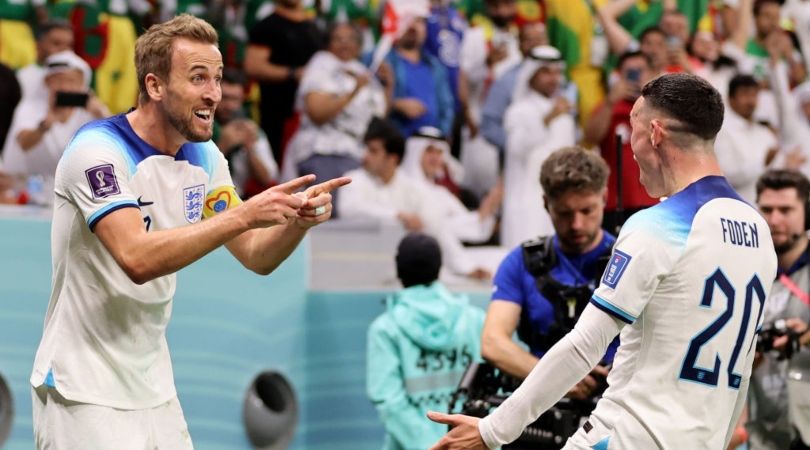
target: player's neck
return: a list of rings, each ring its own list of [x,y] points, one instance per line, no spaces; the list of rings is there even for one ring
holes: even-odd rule
[[[175,156],[181,147],[187,140],[175,130],[158,109],[155,104],[150,102],[145,104],[139,104],[138,108],[126,115],[127,118],[136,135],[159,152],[169,156]]]
[[[781,270],[786,271],[791,268],[807,249],[808,239],[803,233],[792,248],[785,252],[777,255],[778,257],[778,265]]]
[[[681,191],[693,183],[707,176],[722,176],[723,174],[715,157],[713,151],[698,148],[692,149],[675,150],[671,152],[672,160],[664,175],[667,197],[674,195]]]

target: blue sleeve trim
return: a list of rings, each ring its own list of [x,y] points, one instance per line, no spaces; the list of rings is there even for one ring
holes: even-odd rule
[[[51,388],[56,388],[55,382],[52,369],[49,369],[43,384]]]
[[[619,319],[628,324],[632,324],[637,318],[613,305],[606,300],[594,294],[589,302],[601,310]]]
[[[91,231],[94,231],[95,226],[97,225],[98,221],[110,213],[119,209],[131,207],[138,208],[138,204],[130,200],[124,200],[111,203],[106,205],[102,208],[91,215],[87,220],[88,225]]]

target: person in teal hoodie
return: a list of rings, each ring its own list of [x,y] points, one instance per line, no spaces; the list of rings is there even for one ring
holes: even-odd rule
[[[470,361],[480,361],[480,337],[485,315],[482,309],[469,305],[467,296],[451,293],[438,279],[441,262],[441,253],[436,239],[423,234],[414,233],[406,236],[399,244],[396,257],[397,275],[405,288],[386,299],[387,311],[373,321],[368,331],[367,360],[367,394],[379,413],[386,430],[383,450],[395,450],[426,449],[445,434],[446,426],[430,422],[426,416],[428,410],[447,411],[450,399]]]

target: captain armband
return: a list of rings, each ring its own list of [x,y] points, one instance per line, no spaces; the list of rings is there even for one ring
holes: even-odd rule
[[[231,186],[222,186],[209,191],[205,200],[203,211],[204,218],[208,218],[232,208],[234,208],[242,204],[242,201],[236,192],[235,187]]]

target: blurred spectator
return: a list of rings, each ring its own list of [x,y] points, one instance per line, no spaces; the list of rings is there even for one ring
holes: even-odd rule
[[[762,316],[762,330],[757,341],[756,354],[748,392],[750,420],[744,426],[749,433],[748,450],[807,450],[810,439],[810,387],[807,383],[810,375],[810,354],[808,350],[810,314],[807,294],[810,282],[807,224],[810,181],[801,174],[788,170],[768,170],[757,181],[757,205],[768,224],[778,259],[778,275],[764,305]]]
[[[51,187],[53,178],[57,164],[66,146],[76,131],[83,125],[89,121],[107,116],[108,112],[102,102],[88,91],[91,72],[87,63],[70,50],[51,55],[45,62],[46,68],[45,84],[49,94],[44,98],[38,97],[22,103],[16,109],[3,154],[5,168],[10,174],[39,175],[44,178],[46,187]],[[51,188],[43,191],[50,192]]]
[[[466,208],[455,194],[458,190],[457,179],[460,175],[460,164],[450,153],[448,143],[439,130],[431,127],[422,127],[407,140],[404,159],[401,167],[402,172],[424,188],[432,198],[430,204],[435,209],[437,214],[443,215],[450,228],[461,241],[475,243],[487,242],[492,236],[496,220],[495,215],[498,211],[503,197],[503,190],[500,184],[496,185],[482,202],[477,210],[471,211]]]
[[[46,0],[1,0],[0,5],[0,63],[15,69],[19,69],[36,61],[36,45],[30,24],[43,23],[47,18],[47,11],[45,7]]]
[[[639,169],[633,158],[630,140],[631,129],[630,124],[630,113],[635,102],[640,95],[642,86],[654,77],[649,58],[640,51],[624,53],[619,59],[616,77],[604,102],[598,106],[584,129],[585,139],[589,142],[599,143],[602,155],[610,169],[607,187],[607,200],[604,217],[603,227],[611,232],[616,232],[625,219],[640,210],[655,204],[657,200],[649,197],[639,180]],[[619,171],[616,143],[617,136],[621,137],[622,167]],[[622,209],[618,211],[618,185],[619,175],[622,183]]]
[[[571,103],[559,94],[564,66],[560,52],[553,47],[545,46],[532,49],[532,58],[526,61],[520,71],[513,96],[515,100],[506,113],[504,121],[507,137],[506,156],[504,172],[504,203],[500,245],[512,247],[536,236],[553,233],[553,227],[547,212],[537,207],[537,199],[543,195],[536,178],[542,164],[551,152],[559,148],[573,145],[575,140],[575,124],[571,113]]]
[[[491,274],[471,261],[457,236],[445,219],[445,215],[437,213],[432,194],[421,185],[400,171],[399,166],[404,155],[405,145],[403,137],[390,122],[374,118],[371,122],[364,138],[366,145],[366,152],[363,159],[363,168],[354,170],[344,174],[352,178],[352,183],[344,188],[337,206],[340,217],[345,219],[362,217],[374,219],[388,223],[400,223],[409,232],[424,232],[433,236],[439,241],[446,259],[446,266],[453,273],[479,279],[489,279]]]
[[[680,36],[668,36],[666,32],[653,23],[641,31],[638,36],[638,40],[634,39],[632,33],[627,31],[618,21],[618,17],[637,2],[633,0],[618,0],[607,4],[598,10],[598,16],[603,28],[612,52],[618,55],[628,52],[639,50],[650,58],[655,75],[669,71],[677,71],[682,70],[686,55],[685,47],[687,41],[681,41]],[[672,25],[672,31],[679,32],[680,27]],[[646,20],[640,23],[648,23]]]
[[[261,118],[261,127],[268,136],[276,161],[283,164],[283,158],[286,141],[296,126],[293,111],[298,85],[302,78],[304,67],[314,53],[322,47],[322,36],[314,21],[309,18],[302,5],[302,0],[278,0],[273,13],[258,23],[250,30],[249,37],[250,42],[245,55],[245,71],[249,77],[255,78],[260,82],[261,92],[260,112]]]
[[[720,44],[712,33],[708,31],[696,31],[692,36],[688,48],[692,72],[696,75],[700,76],[710,82],[714,88],[718,90],[725,101],[728,95],[727,91],[729,81],[736,73],[736,62],[720,52]]]
[[[459,81],[459,94],[461,109],[459,120],[463,125],[460,141],[461,146],[460,159],[467,175],[464,185],[479,197],[483,196],[497,183],[500,170],[498,149],[479,134],[483,106],[490,86],[510,68],[519,63],[521,57],[518,42],[518,27],[514,22],[517,11],[516,0],[484,0],[486,16],[476,25],[467,30],[462,41]]]
[[[452,294],[438,280],[442,257],[439,246],[434,238],[421,234],[409,234],[399,244],[396,257],[397,275],[404,289],[386,299],[386,312],[374,320],[368,329],[366,377],[367,394],[377,410],[385,427],[384,450],[427,449],[447,432],[445,426],[432,422],[425,417],[428,410],[448,411],[449,401],[469,363],[480,360],[480,339],[485,313],[479,308],[471,306],[466,296]]]
[[[752,204],[756,201],[755,191],[756,180],[772,162],[778,150],[777,138],[769,128],[754,121],[754,114],[757,104],[757,99],[760,87],[758,82],[751,75],[736,75],[729,83],[729,107],[726,111],[722,127],[715,140],[715,151],[720,167],[731,185],[743,199]]]
[[[2,156],[2,150],[11,124],[15,109],[21,98],[21,88],[13,70],[6,66],[0,63],[0,159]]]
[[[806,55],[810,54],[810,3],[802,0],[786,0],[782,8],[783,15],[792,20],[799,44],[799,49],[802,54]],[[806,70],[810,72],[810,58],[805,57],[804,61],[806,65]]]
[[[480,110],[485,99],[489,85],[520,61],[520,51],[518,43],[517,28],[513,22],[516,12],[515,0],[484,0],[487,16],[490,22],[467,29],[462,40],[461,57],[461,69],[459,83],[459,94],[464,122],[467,127],[471,138],[476,136],[481,119]]]
[[[284,161],[283,180],[291,179],[297,176],[311,173],[323,180],[332,179],[359,167],[364,151],[362,138],[373,116],[385,117],[387,110],[387,98],[382,86],[358,60],[363,39],[357,27],[344,23],[335,25],[329,29],[327,50],[316,53],[307,66],[298,91],[298,108],[301,112],[301,125],[289,144]]]
[[[740,73],[751,74],[762,86],[754,115],[755,120],[765,122],[775,129],[781,129],[777,104],[771,86],[772,82],[769,62],[772,58],[783,59],[790,65],[802,65],[801,59],[793,57],[794,52],[792,40],[780,26],[781,8],[781,0],[739,0],[739,16],[735,29],[731,37],[723,46],[723,51],[737,61]],[[754,26],[753,33],[751,26],[752,22]]]
[[[487,94],[486,100],[482,108],[481,133],[485,139],[502,153],[505,151],[506,137],[503,125],[503,117],[512,100],[518,73],[524,62],[531,57],[531,50],[536,47],[548,45],[548,38],[545,25],[541,23],[529,23],[519,27],[518,38],[519,48],[523,59],[520,63],[513,66],[494,81]]]
[[[467,25],[465,20],[448,0],[431,0],[431,11],[427,21],[427,36],[425,46],[425,52],[438,59],[446,68],[451,91],[455,102],[454,110],[458,112],[460,108],[460,102],[458,96],[458,84],[461,44]]]
[[[394,74],[394,90],[391,117],[406,138],[422,126],[433,126],[440,129],[444,134],[449,134],[454,117],[453,98],[446,69],[442,63],[425,51],[426,33],[426,19],[429,15],[429,4],[425,1],[420,1],[409,6],[410,13],[416,16],[402,35],[394,44],[394,48],[386,57],[386,61],[390,66]]]
[[[770,61],[770,73],[771,85],[779,112],[780,131],[778,135],[782,149],[777,155],[773,163],[775,167],[792,169],[800,171],[806,175],[810,174],[810,123],[808,119],[810,111],[810,82],[805,82],[793,89],[789,80],[788,67],[779,54],[773,54]]]
[[[47,58],[56,53],[73,49],[74,39],[72,27],[69,22],[58,19],[52,19],[37,28],[36,33],[37,39],[36,43],[37,61],[17,70],[17,76],[24,100],[38,96],[47,97],[47,90],[44,84],[46,69],[44,65]]]
[[[273,156],[269,142],[265,134],[253,121],[246,117],[243,107],[245,96],[244,91],[247,80],[243,73],[237,69],[229,68],[224,70],[221,82],[222,98],[215,111],[214,140],[227,159],[232,179],[241,198],[245,199],[273,185],[278,178],[279,170]]]

